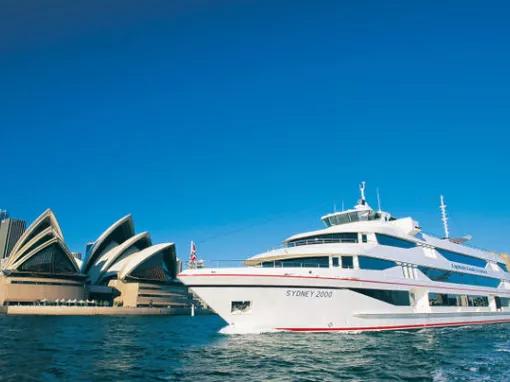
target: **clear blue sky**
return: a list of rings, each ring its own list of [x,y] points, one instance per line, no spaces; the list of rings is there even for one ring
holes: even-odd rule
[[[1,167],[0,206],[29,221],[50,206],[56,213],[71,249],[83,251],[85,243],[96,238],[109,224],[131,211],[138,230],[151,230],[155,241],[176,241],[179,257],[187,257],[189,239],[197,240],[200,254],[207,259],[243,258],[276,245],[289,234],[321,227],[319,217],[344,201],[347,207],[356,202],[358,181],[367,180],[369,198],[375,203],[375,187],[380,188],[384,208],[398,216],[414,216],[428,232],[440,233],[439,193],[446,194],[453,234],[474,234],[474,244],[499,250],[510,250],[509,153],[510,93],[510,10],[507,2],[475,1],[198,1],[32,1],[0,0],[0,139]]]

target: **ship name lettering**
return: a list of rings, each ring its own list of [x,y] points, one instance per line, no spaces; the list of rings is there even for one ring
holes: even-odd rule
[[[317,290],[295,290],[287,289],[285,295],[288,297],[297,297],[318,298],[330,298],[333,296],[333,292],[331,291]]]

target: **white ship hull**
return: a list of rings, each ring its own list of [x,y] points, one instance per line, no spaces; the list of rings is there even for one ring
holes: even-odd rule
[[[510,322],[510,259],[499,256],[495,253],[470,247],[464,244],[470,237],[449,239],[444,199],[441,203],[446,238],[439,238],[422,233],[419,224],[410,217],[396,219],[386,212],[372,210],[365,198],[365,183],[360,184],[361,198],[353,209],[327,214],[321,218],[327,228],[294,235],[284,241],[284,247],[256,255],[246,260],[242,268],[197,269],[201,264],[191,263],[192,268],[181,273],[179,278],[228,323],[224,332],[237,333],[274,331],[361,331],[411,329]]]
[[[255,333],[277,331],[293,331],[314,332],[400,330],[436,327],[488,324],[510,322],[510,312],[504,308],[496,309],[493,300],[488,307],[430,307],[427,302],[419,303],[420,294],[426,297],[429,290],[439,291],[445,293],[469,293],[488,294],[489,290],[457,287],[440,288],[436,285],[396,283],[392,281],[370,280],[348,277],[336,277],[326,274],[319,276],[315,270],[310,276],[309,271],[285,273],[280,270],[248,268],[239,269],[189,270],[179,274],[181,280],[186,284],[217,313],[227,322],[228,326],[221,331],[225,333]],[[402,291],[410,291],[417,296],[417,300],[413,306],[397,306],[376,300],[351,289],[371,288],[395,290],[397,286]],[[244,312],[232,311],[232,302],[250,302],[250,307]]]

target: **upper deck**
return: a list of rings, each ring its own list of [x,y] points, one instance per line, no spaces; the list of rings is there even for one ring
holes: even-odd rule
[[[247,259],[246,265],[259,265],[266,261],[271,261],[325,254],[361,254],[369,252],[374,256],[390,259],[394,261],[411,262],[418,265],[433,262],[442,267],[450,267],[451,262],[471,267],[477,272],[486,268],[490,270],[493,265],[505,270],[504,261],[497,253],[482,250],[465,245],[462,241],[436,237],[423,233],[419,224],[410,217],[395,219],[390,213],[382,211],[374,211],[365,200],[364,184],[360,187],[361,197],[354,208],[325,215],[321,218],[327,228],[296,234],[286,239],[283,243],[283,248],[262,253]],[[402,249],[408,250],[402,253]]]

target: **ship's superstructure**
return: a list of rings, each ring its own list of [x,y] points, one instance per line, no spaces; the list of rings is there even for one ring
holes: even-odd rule
[[[364,182],[360,188],[361,196],[356,206],[352,209],[332,213],[321,217],[326,228],[292,236],[284,241],[284,247],[249,258],[241,268],[191,269],[182,272],[178,277],[185,283],[228,323],[225,333],[256,332],[280,330],[295,331],[345,331],[404,329],[510,322],[510,275],[502,258],[496,253],[473,248],[464,244],[469,238],[451,239],[448,235],[444,202],[442,204],[446,235],[443,239],[423,233],[417,222],[409,217],[395,218],[386,212],[372,209],[366,201]]]

